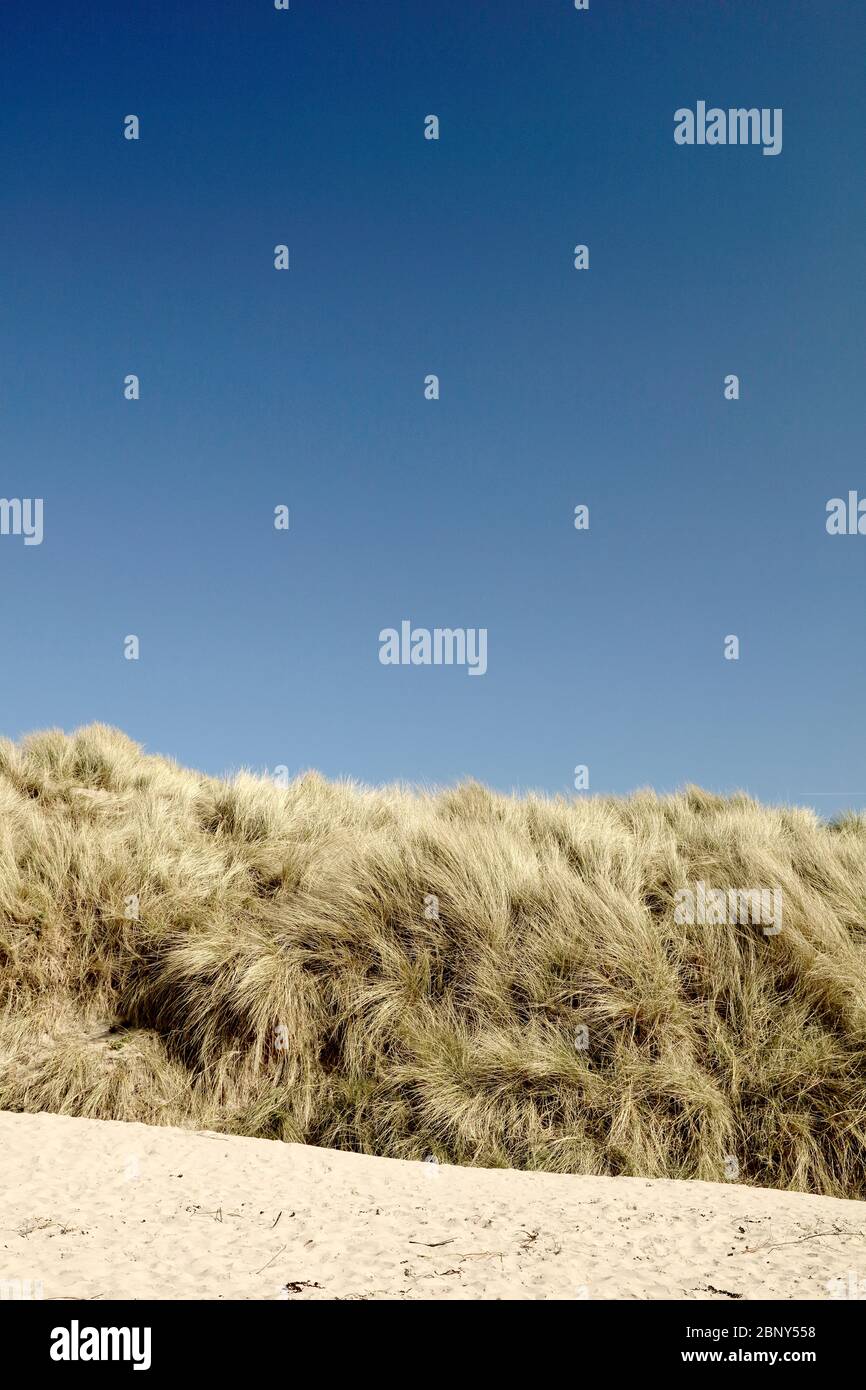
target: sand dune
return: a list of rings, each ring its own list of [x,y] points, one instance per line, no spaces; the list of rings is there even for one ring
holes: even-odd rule
[[[462,1168],[407,1162],[256,1139],[129,1123],[3,1112],[0,1123],[0,1281],[40,1281],[45,1299],[451,1299],[458,1298],[647,1299],[825,1299],[850,1295],[866,1274],[866,1203],[735,1185]]]
[[[742,793],[725,798],[691,786],[676,795],[578,798],[502,795],[471,781],[435,792],[404,787],[363,788],[308,773],[285,785],[247,774],[221,781],[148,754],[119,731],[93,724],[68,735],[53,729],[0,745],[0,1110],[215,1130],[419,1162],[429,1153],[454,1166],[719,1181],[733,1168],[742,1182],[866,1201],[866,816],[850,815],[828,825],[805,808],[764,806]]]

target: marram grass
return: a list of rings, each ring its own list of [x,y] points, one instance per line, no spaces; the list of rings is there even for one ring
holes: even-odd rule
[[[0,1108],[210,1128],[410,1159],[559,1171],[724,1180],[866,1198],[866,820],[852,815],[828,826],[807,810],[765,807],[744,795],[723,798],[700,791],[572,800],[501,796],[472,783],[432,795],[399,788],[369,790],[307,774],[286,787],[245,774],[225,783],[144,754],[121,733],[95,724],[70,735],[52,731],[0,744]],[[784,905],[783,931],[766,935],[759,924],[680,924],[675,894],[699,881],[719,887],[781,889]]]

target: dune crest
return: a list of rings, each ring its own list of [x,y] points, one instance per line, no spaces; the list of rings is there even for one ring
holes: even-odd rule
[[[231,1132],[400,1159],[555,1172],[736,1182],[849,1198],[866,1197],[866,820],[856,815],[828,825],[804,808],[764,807],[745,795],[721,797],[691,787],[674,796],[563,798],[500,795],[472,782],[437,793],[331,783],[312,773],[285,784],[244,773],[229,781],[202,776],[142,750],[119,732],[95,724],[69,735],[55,730],[0,744],[0,1108]]]

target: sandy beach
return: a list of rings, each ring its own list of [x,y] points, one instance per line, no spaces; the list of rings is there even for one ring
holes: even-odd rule
[[[866,1295],[866,1203],[735,1185],[446,1167],[182,1129],[4,1111],[0,1116],[0,1278],[8,1298],[19,1280],[49,1299],[699,1299],[826,1299]]]

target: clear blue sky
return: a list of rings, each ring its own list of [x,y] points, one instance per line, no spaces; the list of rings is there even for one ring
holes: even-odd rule
[[[863,705],[866,536],[828,537],[826,501],[866,487],[864,356],[865,9],[851,0],[594,0],[584,14],[568,0],[294,0],[286,14],[267,0],[3,1],[0,22],[3,307],[0,370],[0,496],[45,498],[44,544],[0,536],[3,733],[106,720],[154,750],[204,770],[319,767],[326,775],[442,784],[471,775],[498,787],[570,792],[575,763],[588,764],[592,792],[697,783],[835,810],[866,803]],[[783,108],[783,152],[674,145],[674,110],[697,103]],[[420,626],[487,627],[488,670],[382,667],[377,634],[405,618]],[[291,507],[291,531],[273,530],[273,507]],[[572,247],[590,245],[590,271],[573,269]],[[575,504],[590,505],[590,531],[573,530]],[[123,116],[140,116],[141,140],[123,139]],[[123,378],[140,375],[141,400],[124,401]],[[289,244],[291,270],[273,269],[275,244]],[[723,399],[725,374],[741,377],[740,401]],[[740,636],[740,661],[722,659],[726,634]],[[426,374],[440,375],[441,400],[424,400]],[[141,660],[124,660],[123,638],[139,635]],[[440,141],[423,139],[424,116],[440,117]]]

